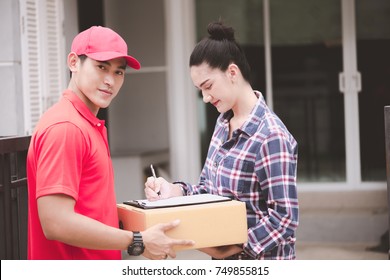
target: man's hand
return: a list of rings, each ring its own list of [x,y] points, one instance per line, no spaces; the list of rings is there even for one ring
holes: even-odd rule
[[[165,259],[168,257],[164,255],[154,255],[151,253],[146,249],[145,249],[144,253],[142,255],[146,258],[153,260],[158,260]]]
[[[173,239],[167,236],[165,232],[170,230],[178,226],[180,222],[178,219],[174,221],[169,223],[164,223],[153,226],[142,232],[141,232],[147,253],[146,257],[150,256],[154,259],[164,259],[168,257],[175,258],[176,254],[173,247],[177,245],[191,246],[194,245],[194,242],[190,240],[178,239]]]

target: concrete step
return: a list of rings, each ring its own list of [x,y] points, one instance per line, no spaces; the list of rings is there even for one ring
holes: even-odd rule
[[[389,260],[389,254],[385,252],[381,251],[374,251],[367,248],[375,247],[378,244],[362,243],[351,243],[347,244],[339,243],[313,243],[297,242],[297,259],[300,260]]]
[[[389,228],[389,224],[387,200],[387,195],[386,188],[382,190],[364,191],[346,191],[340,192],[336,191],[322,192],[303,192],[299,193],[299,208],[300,220],[297,232],[297,238],[300,242],[323,243],[345,243],[349,244],[364,243],[372,244],[379,243],[381,235],[385,233]]]
[[[321,243],[360,243],[375,244],[380,242],[380,238],[388,229],[388,218],[387,211],[383,210],[379,211],[373,211],[365,209],[344,209],[340,210],[322,210],[300,211],[300,221],[297,233],[297,239],[302,242]]]

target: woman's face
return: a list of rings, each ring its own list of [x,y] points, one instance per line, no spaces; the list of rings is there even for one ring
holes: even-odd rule
[[[190,74],[195,87],[201,90],[204,103],[210,103],[215,106],[217,110],[221,113],[223,113],[231,109],[235,105],[236,99],[233,93],[232,89],[233,85],[229,68],[224,73],[218,68],[212,68],[206,63],[202,63],[201,65],[191,66],[190,70]]]

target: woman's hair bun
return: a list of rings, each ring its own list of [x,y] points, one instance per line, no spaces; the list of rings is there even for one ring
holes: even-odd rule
[[[226,26],[221,22],[213,22],[208,25],[208,26],[207,30],[210,36],[208,37],[211,39],[220,41],[224,40],[235,41],[234,34],[234,29],[231,27]]]

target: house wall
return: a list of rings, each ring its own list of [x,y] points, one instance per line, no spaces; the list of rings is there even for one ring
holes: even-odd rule
[[[151,0],[139,1],[132,0],[128,1],[111,0],[104,3],[105,24],[119,33],[128,44],[129,53],[141,62],[141,70],[128,69],[124,83],[119,94],[110,105],[108,112],[109,139],[114,167],[117,198],[118,203],[128,199],[136,199],[144,196],[143,187],[145,180],[145,170],[151,164],[157,165],[169,162],[169,135],[166,84],[165,35],[164,12],[164,1],[155,1]]]
[[[113,155],[118,154],[122,155],[139,151],[151,152],[151,151],[168,149],[168,124],[167,113],[165,53],[165,37],[163,1],[148,0],[144,1],[123,1],[113,0],[104,2],[105,12],[105,21],[107,26],[112,28],[124,38],[128,45],[129,53],[141,62],[141,71],[130,70],[126,75],[124,84],[119,94],[109,107],[109,114],[110,145]],[[154,9],[150,9],[152,5]]]
[[[77,0],[65,0],[64,2],[63,0],[64,23],[63,22],[64,29],[65,45],[64,50],[65,48],[65,56],[69,53],[73,39],[78,33],[79,32],[78,27],[78,17],[77,4]],[[66,85],[68,84],[70,76],[66,75],[67,78]]]

